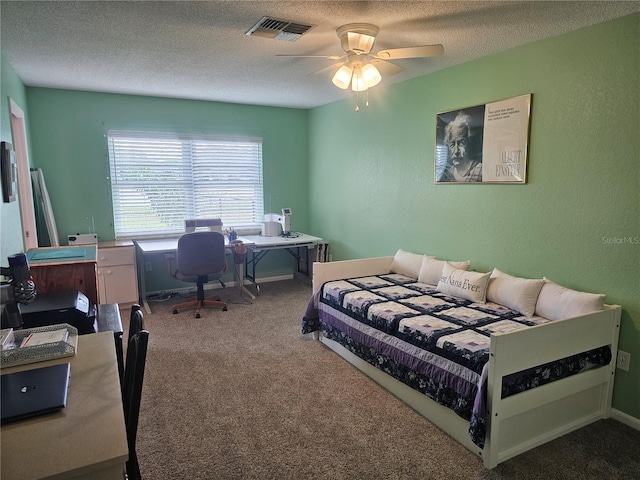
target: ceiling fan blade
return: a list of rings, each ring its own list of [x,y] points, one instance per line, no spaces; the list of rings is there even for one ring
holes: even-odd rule
[[[413,58],[430,57],[441,56],[444,52],[444,47],[439,44],[432,45],[409,47],[393,49],[383,50],[377,53],[374,57],[383,60]]]
[[[379,71],[381,75],[386,76],[392,76],[400,73],[405,70],[405,68],[390,62],[380,59],[374,59],[370,61]]]
[[[342,54],[344,55],[332,55],[328,56],[324,55],[275,55],[278,57],[301,58],[319,58],[331,60],[339,60],[346,56],[346,54]]]
[[[315,71],[308,74],[309,75],[313,75],[320,74],[324,73],[328,71],[333,71],[333,73],[341,66],[345,64],[345,62],[338,62]]]

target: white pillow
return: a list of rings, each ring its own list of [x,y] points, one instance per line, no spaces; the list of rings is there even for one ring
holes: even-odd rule
[[[437,285],[437,290],[443,293],[467,299],[479,303],[486,303],[486,292],[491,273],[481,273],[460,269],[447,262],[443,268],[441,278]]]
[[[503,305],[528,317],[532,317],[535,313],[536,305],[540,291],[544,283],[544,279],[529,279],[512,276],[502,272],[495,267],[489,281],[487,292],[487,300],[493,302]]]
[[[419,274],[417,278],[419,282],[431,285],[437,285],[443,273],[443,267],[448,261],[438,260],[433,257],[425,257],[422,262]],[[448,262],[455,267],[464,270],[468,270],[471,261],[465,261],[463,262]]]
[[[422,266],[423,258],[434,258],[432,257],[428,257],[424,255],[407,252],[400,249],[396,252],[390,268],[391,273],[399,273],[415,279],[418,279],[421,266]]]
[[[559,320],[578,316],[604,309],[604,302],[606,295],[575,291],[561,286],[544,277],[544,282],[537,301],[535,312],[538,315],[551,320]]]

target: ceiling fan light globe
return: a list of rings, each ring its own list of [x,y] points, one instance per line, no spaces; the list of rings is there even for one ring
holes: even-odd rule
[[[353,73],[351,85],[354,92],[366,91],[368,87],[367,87],[366,83],[362,74],[362,70],[360,68],[356,68]]]
[[[351,68],[346,65],[342,65],[334,75],[332,79],[333,84],[342,89],[347,89],[351,81],[353,72]]]
[[[370,88],[378,84],[382,79],[381,75],[377,68],[372,64],[368,63],[362,67],[362,77],[367,88]]]

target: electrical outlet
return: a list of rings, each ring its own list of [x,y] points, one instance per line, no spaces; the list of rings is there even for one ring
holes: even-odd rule
[[[152,263],[150,261],[146,261],[148,262],[145,262],[145,271],[147,272],[151,272],[152,270]]]
[[[630,363],[630,354],[626,352],[619,350],[618,349],[617,362],[617,368],[618,368],[625,371],[629,371]]]

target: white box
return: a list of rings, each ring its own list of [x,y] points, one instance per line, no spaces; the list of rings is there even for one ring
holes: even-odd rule
[[[81,234],[77,234],[68,236],[68,245],[98,244],[98,238],[97,234],[93,233],[89,234]]]

